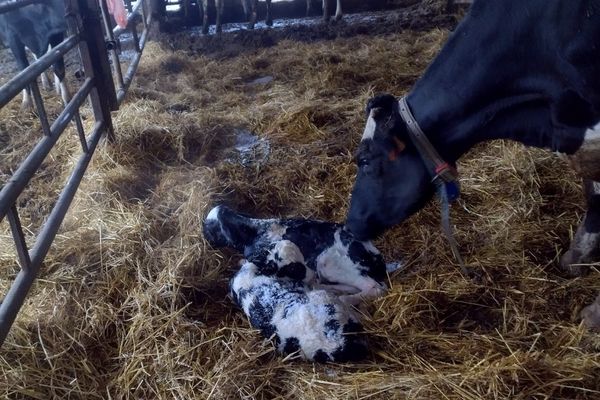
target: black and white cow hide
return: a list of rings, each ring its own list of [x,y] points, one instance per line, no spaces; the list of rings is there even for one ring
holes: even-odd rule
[[[205,239],[214,247],[231,247],[243,253],[245,258],[241,269],[231,281],[232,297],[244,311],[255,328],[260,329],[265,337],[275,336],[278,349],[284,353],[297,352],[306,359],[323,362],[357,360],[365,356],[366,348],[363,339],[357,333],[363,330],[351,306],[360,304],[361,300],[379,297],[385,293],[386,266],[380,252],[369,242],[358,242],[339,224],[320,221],[297,219],[257,219],[237,213],[225,206],[219,206],[212,209],[204,222],[203,231]]]
[[[259,265],[244,260],[240,270],[233,278],[230,284],[231,294],[235,302],[243,309],[253,327],[260,330],[264,337],[273,338],[278,350],[284,354],[298,353],[302,358],[319,362],[335,361],[340,362],[361,360],[367,355],[366,339],[361,335],[362,328],[358,318],[349,306],[331,291],[313,288],[315,275],[304,263],[304,258],[298,247],[289,241],[283,240],[274,244],[269,252],[270,263]]]
[[[14,10],[0,14],[0,40],[11,49],[20,70],[26,69],[29,65],[26,52],[27,48],[38,58],[44,55],[49,49],[61,43],[67,28],[65,17],[65,6],[63,0],[47,0],[37,4],[33,4]],[[65,81],[65,68],[64,61],[61,57],[54,63],[55,85],[66,104],[71,97]],[[30,108],[32,104],[29,89],[24,89],[22,108]]]

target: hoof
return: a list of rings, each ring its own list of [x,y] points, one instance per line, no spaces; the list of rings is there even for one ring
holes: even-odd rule
[[[267,19],[266,21],[266,25],[270,27],[273,26],[273,20],[271,19]]]
[[[578,277],[583,276],[587,272],[587,268],[581,264],[586,264],[578,252],[573,250],[569,250],[561,257],[559,265],[562,270],[572,277]]]
[[[600,294],[596,299],[594,303],[584,308],[581,312],[581,317],[585,326],[591,330],[600,330]]]
[[[248,23],[247,28],[247,29],[252,30],[254,29],[255,25],[254,23]]]

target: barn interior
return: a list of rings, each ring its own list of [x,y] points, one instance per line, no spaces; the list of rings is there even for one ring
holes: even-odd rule
[[[482,274],[479,281],[463,277],[440,227],[439,207],[435,202],[374,242],[388,262],[402,262],[404,267],[388,276],[389,293],[367,304],[362,316],[371,354],[361,363],[318,365],[279,355],[270,341],[262,338],[228,296],[228,282],[238,266],[239,253],[212,249],[201,236],[201,222],[216,203],[261,217],[298,217],[344,222],[356,169],[353,158],[364,127],[366,101],[376,93],[406,94],[438,52],[463,14],[447,14],[444,0],[362,2],[349,0],[343,21],[323,25],[317,16],[271,29],[237,30],[202,37],[197,26],[185,27],[173,13],[162,30],[154,30],[125,103],[113,115],[116,139],[100,144],[44,265],[0,352],[0,395],[4,398],[63,399],[406,399],[591,399],[600,397],[600,336],[581,325],[580,310],[594,300],[600,286],[598,265],[591,265],[587,275],[573,279],[558,267],[558,258],[566,250],[585,208],[580,179],[570,170],[567,161],[551,153],[504,140],[476,146],[459,163],[463,196],[451,211],[456,238],[466,264]],[[78,138],[73,126],[65,133],[19,200],[23,229],[32,242],[72,168]],[[36,115],[21,110],[19,97],[0,110],[0,182],[4,184],[41,132]],[[5,293],[18,270],[9,225],[3,220],[0,224],[0,293]],[[0,54],[1,84],[15,71],[8,51]],[[304,12],[303,1],[275,6],[277,16]],[[48,114],[54,119],[62,107],[57,95],[47,92]],[[70,85],[78,86],[76,61],[68,64]],[[230,11],[228,21],[240,21],[239,11]],[[92,111],[83,108],[84,123]]]

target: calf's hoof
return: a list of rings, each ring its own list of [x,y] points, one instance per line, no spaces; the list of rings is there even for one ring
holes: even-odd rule
[[[579,277],[584,275],[587,271],[584,265],[584,260],[582,260],[582,255],[578,251],[574,250],[568,250],[560,259],[559,265],[562,270],[572,277]]]
[[[584,308],[581,312],[581,317],[585,326],[589,329],[594,330],[600,331],[600,296],[599,294],[595,301],[590,305]]]

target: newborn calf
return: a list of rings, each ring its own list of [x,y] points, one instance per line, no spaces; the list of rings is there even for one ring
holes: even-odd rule
[[[285,354],[297,352],[303,358],[319,362],[336,361],[340,362],[361,360],[367,355],[366,341],[358,334],[363,330],[352,310],[336,296],[326,290],[312,289],[310,284],[314,279],[314,273],[305,266],[303,256],[298,247],[288,240],[282,240],[273,244],[266,249],[268,262],[260,266],[248,261],[244,261],[240,270],[230,282],[231,293],[234,300],[244,311],[253,327],[259,329],[265,338],[273,338],[279,351]]]
[[[274,244],[282,240],[288,240],[297,246],[309,269],[316,273],[315,287],[339,293],[341,300],[351,304],[358,304],[362,298],[373,298],[381,296],[385,291],[386,266],[380,253],[371,243],[358,241],[341,225],[327,222],[301,219],[256,219],[236,212],[225,206],[217,206],[210,211],[204,223],[203,229],[204,237],[213,247],[231,247],[243,253],[248,262],[261,266],[269,262],[267,258]]]

